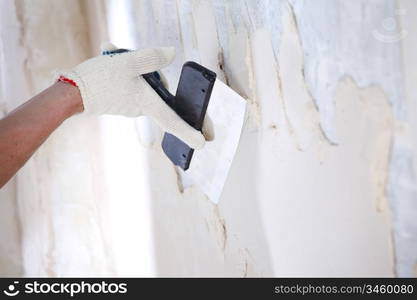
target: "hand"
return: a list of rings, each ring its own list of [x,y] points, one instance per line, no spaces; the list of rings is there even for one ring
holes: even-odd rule
[[[137,117],[143,115],[149,116],[155,120],[163,130],[176,136],[195,149],[199,149],[204,146],[205,140],[203,135],[188,124],[171,109],[156,93],[140,75],[158,70],[168,65],[174,59],[175,53],[174,48],[155,48],[133,51],[119,54],[94,57],[82,63],[71,70],[62,71],[61,75],[75,81],[80,91],[85,112],[91,114],[110,114],[123,115],[129,117]],[[113,45],[107,46],[106,50],[112,50]]]

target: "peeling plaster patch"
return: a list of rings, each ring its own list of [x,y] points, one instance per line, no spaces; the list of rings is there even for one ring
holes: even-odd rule
[[[79,2],[75,2],[70,10],[62,10],[62,4],[57,1],[49,1],[45,2],[48,8],[30,1],[15,1],[16,15],[19,21],[21,28],[20,38],[22,46],[25,50],[25,56],[24,67],[26,79],[25,80],[31,91],[38,92],[48,86],[53,82],[51,69],[73,67],[72,61],[83,61],[78,57],[85,57],[89,50],[89,46],[88,34],[86,30],[87,26],[82,9]],[[72,27],[71,31],[67,33],[66,39],[73,39],[78,46],[70,50],[68,57],[63,57],[61,51],[50,51],[45,56],[45,51],[51,43],[51,39],[53,40],[61,34],[54,18],[44,17],[55,14],[57,15],[62,23]],[[63,46],[66,45],[63,39],[58,39]],[[77,18],[73,18],[72,12],[78,13]],[[50,33],[44,34],[46,27]]]
[[[182,177],[180,173],[179,172],[178,168],[175,166],[171,166],[174,168],[176,175],[177,183],[179,192],[182,193],[184,192],[184,188],[182,180]]]
[[[391,16],[395,9],[395,1],[351,1],[345,2],[320,0],[314,1],[297,1],[291,0],[300,33],[304,55],[304,62],[306,81],[320,111],[320,120],[327,137],[337,143],[338,139],[334,131],[334,103],[333,99],[337,83],[344,75],[350,75],[362,88],[374,84],[383,87],[393,107],[395,118],[403,119],[405,111],[401,68],[400,67],[400,43],[384,43],[376,39],[371,35],[373,30],[380,28],[386,18]]]
[[[315,138],[304,151],[298,151],[287,126],[282,125],[277,137],[264,133],[262,142],[261,163],[259,197],[265,217],[273,210],[276,219],[262,218],[265,223],[266,237],[271,244],[271,251],[274,255],[272,263],[277,276],[348,276],[391,276],[394,263],[392,250],[390,214],[389,210],[377,211],[376,203],[382,189],[378,186],[387,175],[387,165],[393,127],[391,108],[381,88],[375,87],[359,88],[352,78],[344,78],[338,83],[335,96],[336,124],[335,130],[340,139],[337,147]],[[305,135],[317,134],[319,127],[311,127],[302,122],[298,129]],[[289,105],[287,115],[304,115],[304,106]],[[285,94],[284,103],[297,101],[298,93]],[[280,123],[278,112],[274,110],[275,119],[270,119]],[[294,63],[295,56],[288,56],[289,64]],[[284,33],[281,45],[283,48],[287,42]],[[272,172],[270,165],[284,172]],[[281,78],[284,87],[286,78],[284,74]],[[275,156],[270,156],[270,149],[274,149]],[[262,120],[269,119],[268,115],[262,115]],[[304,248],[305,243],[309,245],[308,249]]]
[[[219,55],[221,51],[218,40],[217,30],[212,4],[208,1],[198,0],[193,2],[192,9],[192,14],[194,22],[195,34],[196,39],[200,56],[200,60],[203,65],[215,72],[220,80],[225,81],[225,78],[223,72],[219,67]]]
[[[294,131],[294,136],[296,140],[297,146],[301,151],[305,150],[318,140],[322,140],[323,138],[319,123],[319,114],[309,93],[303,77],[303,52],[299,38],[298,33],[293,14],[289,13],[284,18],[284,25],[285,29],[282,38],[278,61],[279,62],[281,83],[285,112],[290,126]]]
[[[176,18],[178,23],[177,22],[178,27],[179,37],[179,44],[182,45],[184,44],[183,35],[181,27],[181,22],[180,24],[181,17],[180,19],[181,14],[180,12],[178,0],[176,2],[176,14],[177,14]]]
[[[219,209],[217,205],[213,205],[213,213],[212,218],[209,223],[211,225],[210,228],[215,232],[216,236],[217,243],[222,251],[225,251],[225,247],[226,249],[228,235],[226,226],[225,221],[220,215]]]
[[[231,267],[237,272],[235,276],[242,277],[262,277],[262,272],[260,269],[260,264],[257,264],[248,248],[242,245],[242,242],[235,233],[230,238],[230,247],[228,247],[224,254],[226,266]]]
[[[370,181],[373,193],[372,197],[376,211],[381,213],[384,212],[389,214],[388,201],[386,194],[386,190],[388,182],[390,154],[394,131],[394,119],[391,107],[387,101],[387,97],[381,88],[374,86],[363,88],[358,87],[351,77],[346,77],[340,81],[345,82],[352,89],[358,89],[358,101],[354,104],[346,102],[336,103],[338,124],[336,131],[341,137],[341,143],[348,142],[352,144],[356,143],[356,147],[361,147],[360,151],[361,155],[366,159],[369,165],[368,170],[368,177]],[[357,134],[360,140],[353,142],[353,134]],[[362,122],[367,124],[360,127],[355,127]],[[349,129],[353,132],[349,134]]]
[[[219,39],[220,44],[223,49],[227,49],[225,57],[225,67],[226,74],[229,80],[230,86],[249,101],[248,112],[249,110],[248,119],[251,130],[255,129],[260,125],[259,114],[260,107],[255,95],[255,88],[252,63],[254,58],[253,50],[262,51],[261,47],[257,45],[253,38],[257,36],[257,32],[268,32],[268,40],[272,53],[272,61],[275,62],[282,28],[281,25],[281,12],[286,3],[285,1],[233,1],[224,2],[216,0],[214,6]]]
[[[31,74],[29,64],[29,59],[31,56],[31,51],[32,47],[28,46],[26,30],[28,26],[25,16],[25,3],[21,1],[15,2],[16,13],[16,17],[19,23],[20,34],[19,39],[20,46],[24,49],[23,68],[26,82],[29,88],[33,91],[33,84],[32,79],[30,75]]]
[[[417,17],[416,2],[412,0],[398,0],[397,5],[396,16],[392,16],[400,20],[400,27],[396,27],[395,33],[398,35],[394,38],[402,37],[406,34],[405,38],[401,40],[402,56],[402,65],[404,72],[407,118],[401,125],[401,131],[396,132],[396,143],[400,144],[402,149],[408,149],[409,155],[412,156],[413,170],[414,175],[417,169],[417,125],[415,116],[416,108],[417,91],[416,87],[417,77],[416,61],[417,45]],[[401,215],[407,215],[402,225],[397,226],[401,229],[406,228],[407,241],[405,247],[413,247],[406,252],[410,255],[409,259],[401,256],[401,261],[407,261],[414,265],[417,261],[416,255],[417,251],[417,227],[416,223],[417,217],[417,199],[414,197],[414,204],[410,205],[410,199],[406,197],[403,204],[399,207],[405,210],[402,213],[399,209],[399,216],[398,221],[402,224]],[[402,276],[407,276],[407,271],[402,271],[398,270],[398,274]],[[407,255],[405,252],[397,253],[397,256]],[[404,265],[400,269],[407,270],[408,266]],[[414,215],[414,221],[412,223],[410,215]],[[400,198],[394,202],[403,202]],[[398,236],[402,233],[395,232]],[[402,241],[399,237],[398,242]],[[417,273],[414,274],[417,278]],[[414,240],[414,242],[409,241]]]

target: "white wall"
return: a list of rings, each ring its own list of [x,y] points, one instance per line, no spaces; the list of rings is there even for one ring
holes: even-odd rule
[[[100,41],[109,39],[123,47],[176,46],[178,54],[175,62],[165,70],[172,90],[176,87],[181,65],[185,60],[195,60],[210,68],[248,101],[248,113],[239,148],[219,204],[214,206],[196,186],[182,190],[177,173],[160,148],[161,132],[149,119],[129,120],[116,117],[87,118],[80,116],[66,122],[48,141],[0,194],[2,199],[0,237],[1,274],[22,274],[32,276],[118,275],[211,276],[413,276],[417,259],[415,148],[414,107],[415,23],[416,4],[409,0],[302,1],[133,1],[91,1],[73,5],[58,1],[1,3],[0,79],[1,85],[0,104],[5,113],[50,83],[50,70],[71,66],[98,51]]]

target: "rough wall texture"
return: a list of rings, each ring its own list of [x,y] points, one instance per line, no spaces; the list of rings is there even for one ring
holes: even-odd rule
[[[178,52],[175,62],[164,71],[172,88],[176,86],[180,68],[184,60],[196,60],[217,72],[220,78],[248,100],[249,110],[240,145],[219,205],[212,204],[196,186],[182,189],[176,171],[160,149],[161,132],[149,119],[131,120],[116,117],[88,118],[80,116],[66,122],[7,186],[0,191],[0,274],[62,276],[91,275],[240,276],[412,276],[417,262],[417,197],[415,172],[417,127],[410,114],[415,110],[415,61],[417,5],[411,0],[302,1],[236,1],[79,1],[77,6],[64,1],[43,0],[34,5],[29,1],[1,2],[0,38],[0,109],[5,113],[48,84],[52,70],[73,65],[98,51],[100,42],[108,38],[121,47],[145,47],[157,45],[174,45]]]
[[[399,33],[401,38],[404,79],[406,115],[403,120],[397,122],[395,150],[392,155],[391,160],[389,194],[394,217],[393,221],[395,236],[395,246],[396,252],[397,274],[405,276],[413,276],[417,277],[417,226],[416,222],[417,202],[416,178],[417,162],[416,152],[417,146],[417,124],[414,115],[417,103],[417,91],[415,84],[417,77],[416,69],[417,33],[414,29],[417,24],[417,7],[414,1],[404,0],[406,1],[399,1],[396,13],[399,17],[400,21],[399,26]]]
[[[309,87],[304,80],[305,50],[294,7],[285,2],[271,2],[278,14],[270,19],[265,15],[267,3],[237,2],[226,5],[222,2],[196,1],[180,5],[180,16],[176,32],[183,47],[194,56],[185,55],[186,59],[194,58],[220,73],[220,63],[229,84],[247,98],[250,103],[249,115],[236,158],[221,201],[218,206],[213,206],[195,187],[180,193],[176,185],[175,172],[156,146],[151,152],[151,182],[154,210],[158,270],[164,275],[213,275],[223,271],[223,275],[242,276],[283,275],[335,276],[339,275],[388,276],[393,275],[393,255],[391,247],[391,228],[384,190],[393,128],[393,116],[385,94],[379,87],[359,88],[352,79],[334,78],[335,88],[330,98],[335,107],[336,118],[331,127],[340,140],[336,143],[327,137],[320,122],[319,106],[312,97],[312,89],[328,82],[320,77],[316,86]],[[270,30],[277,16],[281,16],[279,29]],[[157,186],[162,174],[167,185],[163,191]],[[297,9],[312,18],[300,3]],[[332,10],[343,10],[340,5]],[[189,34],[196,38],[183,38]],[[344,28],[334,28],[341,33]]]

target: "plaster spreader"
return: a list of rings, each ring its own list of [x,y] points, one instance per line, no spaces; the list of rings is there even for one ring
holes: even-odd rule
[[[162,142],[163,151],[175,166],[180,169],[180,173],[185,180],[200,187],[201,189],[213,203],[218,203],[234,157],[238,146],[245,117],[246,107],[246,101],[230,88],[218,79],[216,79],[216,73],[195,62],[187,62],[183,65],[175,97],[166,89],[157,72],[150,73],[142,75],[145,80],[166,103],[184,120],[191,126],[200,131],[202,130],[206,114],[210,116],[213,139],[207,142],[203,149],[195,151],[177,137],[169,133],[165,133]],[[126,48],[102,52],[106,55],[111,55],[128,51]]]

